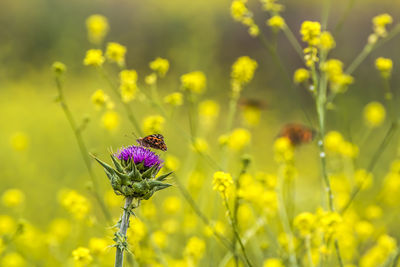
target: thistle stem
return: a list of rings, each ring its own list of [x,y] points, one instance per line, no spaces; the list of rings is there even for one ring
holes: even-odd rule
[[[127,230],[129,227],[130,210],[133,199],[133,197],[126,197],[125,204],[123,209],[123,213],[121,218],[120,227],[118,232],[120,237],[122,237],[124,242],[125,240],[126,242],[126,236]],[[123,265],[123,258],[124,248],[118,244],[117,244],[116,248],[115,267],[122,267]]]
[[[63,89],[63,85],[59,75],[56,75],[56,84],[59,95],[58,98],[60,105],[63,110],[66,117],[73,131],[81,153],[83,159],[91,180],[93,188],[91,192],[98,203],[108,223],[112,222],[110,214],[104,202],[99,193],[98,183],[97,182],[97,178],[94,173],[92,167],[90,159],[88,150],[82,136],[82,132],[77,125],[75,120],[69,108],[65,99]]]

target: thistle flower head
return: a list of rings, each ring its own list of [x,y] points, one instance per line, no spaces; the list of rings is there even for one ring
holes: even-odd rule
[[[137,164],[142,163],[144,167],[148,168],[152,167],[156,165],[161,166],[162,162],[158,155],[153,152],[149,149],[139,146],[135,146],[133,145],[126,148],[121,148],[115,156],[120,160],[127,162],[131,160],[133,160],[135,164]]]

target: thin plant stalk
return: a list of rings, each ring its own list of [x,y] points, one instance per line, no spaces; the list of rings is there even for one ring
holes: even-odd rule
[[[251,267],[252,265],[247,255],[247,253],[244,245],[240,236],[239,230],[235,221],[234,220],[233,215],[229,207],[228,201],[226,196],[224,195],[223,194],[223,199],[226,210],[227,208],[228,215],[232,228],[233,232],[236,237],[236,241],[237,240],[239,244],[246,263],[248,267]]]
[[[83,139],[81,129],[77,125],[75,120],[69,108],[65,99],[63,89],[63,85],[60,77],[56,74],[56,84],[58,92],[58,100],[71,127],[74,133],[75,138],[77,142],[84,162],[90,177],[92,185],[92,189],[91,192],[98,203],[104,215],[107,222],[110,223],[112,222],[111,215],[108,210],[104,202],[99,193],[99,189],[97,179],[93,170],[89,156],[89,152]]]
[[[314,267],[314,265],[311,252],[310,235],[307,235],[305,238],[305,244],[307,252],[307,257],[309,262],[309,266],[312,267]]]
[[[127,229],[129,228],[129,224],[130,220],[129,221],[130,215],[130,211],[133,199],[133,197],[126,197],[122,216],[120,222],[119,229],[118,233],[119,237],[123,239],[122,242],[126,242],[126,237]],[[121,245],[117,244],[116,248],[115,267],[122,267],[123,265],[123,258],[124,250],[123,245]]]

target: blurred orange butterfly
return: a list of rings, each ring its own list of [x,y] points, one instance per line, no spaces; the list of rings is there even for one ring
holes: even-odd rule
[[[293,146],[309,143],[314,139],[316,135],[316,131],[313,129],[307,126],[297,123],[291,123],[284,125],[279,134],[279,137],[285,137],[289,139]]]

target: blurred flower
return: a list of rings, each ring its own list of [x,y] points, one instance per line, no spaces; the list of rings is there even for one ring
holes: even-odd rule
[[[98,89],[92,94],[91,99],[92,103],[96,106],[94,107],[99,110],[105,107],[108,109],[112,109],[114,107],[114,103],[110,100],[110,98],[102,89]]]
[[[22,267],[27,266],[26,263],[26,262],[23,257],[19,254],[15,252],[9,252],[2,257],[0,266],[11,267]]]
[[[147,234],[148,231],[146,226],[141,220],[136,217],[132,217],[134,218],[131,218],[130,226],[127,233],[128,239],[129,240],[134,243],[137,243],[144,239]]]
[[[386,26],[390,24],[392,24],[393,20],[391,16],[389,14],[385,13],[386,14],[381,14],[377,16],[373,17],[372,21],[373,25],[373,29],[375,34],[380,37],[386,37],[387,33]]]
[[[379,238],[376,245],[369,249],[361,258],[359,264],[360,267],[372,267],[379,266],[385,263],[388,259],[388,258],[397,248],[396,240],[393,238],[387,235],[383,235],[379,237]]]
[[[344,142],[343,136],[339,132],[335,131],[331,131],[327,133],[324,138],[324,142],[326,150],[332,152],[338,152],[341,144]]]
[[[170,234],[174,233],[178,230],[179,226],[178,222],[174,219],[166,219],[162,224],[162,229],[168,233]]]
[[[131,100],[135,99],[137,91],[137,84],[138,76],[136,71],[134,70],[123,70],[119,73],[120,81],[120,89],[122,101],[126,103],[131,101]]]
[[[83,64],[87,66],[94,66],[98,67],[102,66],[105,60],[103,56],[102,50],[98,49],[89,49],[86,53],[86,55],[84,59]]]
[[[29,144],[29,137],[26,133],[22,132],[16,132],[11,136],[10,140],[12,148],[17,151],[22,151],[26,150]]]
[[[186,90],[194,93],[199,94],[203,92],[206,86],[206,77],[203,72],[199,71],[195,71],[182,75],[181,77],[181,81],[183,90]]]
[[[377,102],[371,102],[365,106],[363,112],[364,120],[368,126],[373,128],[376,127],[380,126],[384,121],[386,116],[386,111],[384,107],[381,103]]]
[[[294,156],[294,148],[291,143],[290,139],[286,137],[279,137],[274,143],[274,151],[275,157],[274,157],[276,162],[287,162],[293,160]]]
[[[151,240],[160,248],[165,248],[167,246],[168,242],[168,237],[166,233],[160,230],[156,230],[158,231],[153,232],[151,236]]]
[[[299,84],[305,82],[310,79],[310,74],[308,70],[303,68],[300,68],[296,70],[294,74],[294,78],[293,78],[295,83]]]
[[[373,174],[364,169],[359,169],[355,171],[354,175],[354,179],[358,187],[359,186],[362,189],[360,190],[365,190],[369,188],[373,185]]]
[[[250,106],[247,106],[243,107],[242,114],[244,120],[247,125],[252,126],[257,126],[259,123],[261,116],[261,109],[258,107],[248,105]]]
[[[304,21],[301,26],[300,33],[302,35],[302,39],[303,41],[308,43],[310,47],[311,46],[316,46],[320,44],[321,25],[319,22],[309,21]]]
[[[157,57],[154,61],[150,62],[149,65],[150,69],[154,71],[158,74],[159,77],[164,77],[168,71],[169,69],[169,61],[166,59],[162,59],[164,58]]]
[[[15,230],[16,232],[17,225],[13,218],[7,215],[0,215],[0,235],[9,235],[14,234]]]
[[[162,160],[160,159],[158,155],[157,155],[149,149],[139,146],[134,146],[134,145],[126,148],[122,148],[116,153],[116,157],[120,160],[127,162],[131,160],[133,160],[135,164],[137,164],[142,163],[144,167],[149,168],[155,165],[159,165],[158,166],[162,164]]]
[[[56,61],[56,62],[53,63],[52,68],[53,72],[59,75],[64,73],[65,72],[67,68],[66,69],[66,65],[61,62]]]
[[[367,219],[372,220],[381,218],[383,214],[382,208],[377,205],[370,205],[366,207],[365,211],[365,215]]]
[[[172,106],[181,106],[183,103],[183,97],[182,93],[176,92],[174,92],[164,97],[164,102],[171,105]]]
[[[148,116],[144,118],[143,125],[143,129],[145,133],[145,134],[149,134],[160,133],[163,131],[164,128],[165,118],[159,115],[151,115],[153,116]]]
[[[374,227],[370,222],[366,221],[360,221],[356,223],[355,227],[355,231],[359,237],[363,240],[367,239],[367,238],[371,237],[374,231]]]
[[[152,85],[156,83],[157,81],[157,75],[154,73],[152,73],[146,76],[145,77],[145,83],[148,85]]]
[[[206,127],[211,127],[217,118],[219,114],[220,108],[219,104],[215,101],[211,100],[205,100],[201,102],[200,101],[198,108],[198,110],[200,118],[200,123]]]
[[[226,227],[224,223],[220,221],[216,221],[215,223],[211,223],[212,226],[206,226],[204,230],[204,234],[209,237],[210,237],[214,234],[212,233],[215,232],[221,235],[224,235],[226,231]]]
[[[296,216],[293,223],[294,228],[296,228],[299,232],[302,237],[305,237],[311,234],[314,229],[316,221],[315,215],[311,213],[307,212],[303,212]]]
[[[50,237],[55,239],[55,241],[59,242],[65,239],[70,235],[71,231],[71,225],[69,221],[65,219],[61,218],[54,218],[50,223],[48,232],[49,232]]]
[[[122,201],[121,197],[116,195],[113,190],[108,190],[105,192],[104,199],[106,203],[109,207],[117,207],[121,206]]]
[[[176,157],[168,154],[165,159],[165,162],[164,167],[169,170],[172,171],[177,171],[179,169],[180,165],[180,160]]]
[[[208,151],[209,147],[209,146],[206,140],[202,138],[196,138],[191,145],[191,148],[195,151],[199,153],[203,153]]]
[[[326,72],[329,81],[331,86],[330,89],[335,93],[342,93],[346,91],[348,86],[353,83],[353,77],[347,74],[343,73],[343,64],[340,60],[334,59],[329,59],[321,66],[321,70],[325,72]]]
[[[238,151],[242,150],[245,147],[250,143],[251,138],[251,134],[247,129],[241,128],[236,128],[238,129],[234,129],[232,133],[230,135],[228,141],[228,147],[233,150]]]
[[[194,236],[195,237],[191,237],[186,245],[184,250],[184,254],[185,256],[190,258],[195,261],[196,261],[200,260],[203,256],[206,248],[206,244],[203,240],[199,238]]]
[[[268,11],[272,13],[278,13],[284,10],[284,6],[275,2],[277,2],[277,0],[261,0],[262,5],[263,3],[263,8],[267,11]]]
[[[7,189],[2,195],[2,204],[8,207],[16,207],[20,206],[24,203],[25,197],[25,195],[21,190],[17,189]]]
[[[118,127],[120,123],[120,118],[118,113],[114,111],[106,111],[101,118],[103,127],[110,131],[116,130]]]
[[[217,171],[219,172],[215,172],[213,176],[213,190],[220,192],[223,196],[224,197],[226,197],[227,193],[227,190],[233,185],[233,181],[232,176],[228,173],[223,172],[221,171]]]
[[[86,25],[88,32],[89,41],[95,44],[100,44],[109,31],[109,27],[108,23],[107,18],[101,15],[95,14],[96,15],[92,15],[86,19]]]
[[[285,266],[282,261],[283,260],[281,260],[277,258],[270,258],[266,260],[265,260],[263,264],[263,267],[283,267]]]
[[[384,79],[386,79],[390,77],[392,72],[393,64],[392,60],[388,58],[378,57],[375,62],[375,66],[378,71],[380,71],[381,75]]]
[[[90,264],[93,260],[93,259],[88,248],[83,247],[79,247],[71,252],[74,260],[77,264],[85,265]]]
[[[94,237],[89,240],[89,246],[90,252],[94,255],[100,255],[104,253],[109,245],[110,245],[108,241],[107,240],[103,238],[98,238]]]
[[[163,207],[166,213],[171,214],[176,214],[181,208],[181,201],[178,197],[174,196],[170,196],[164,200]]]
[[[232,66],[231,77],[232,81],[232,85],[234,92],[238,91],[240,92],[242,88],[242,86],[248,83],[253,79],[254,73],[258,66],[257,62],[249,57],[247,56],[243,56],[239,58],[238,58]]]
[[[121,67],[125,65],[125,55],[127,50],[126,47],[118,43],[114,42],[110,42],[107,46],[105,55],[109,60],[117,63]]]
[[[247,0],[234,0],[231,5],[231,15],[234,19],[235,20],[240,22],[244,25],[248,27],[248,31],[251,36],[255,37],[259,35],[259,29],[257,25],[255,23],[253,19],[253,14],[247,9],[246,4]]]
[[[274,15],[267,21],[267,25],[271,27],[274,31],[278,31],[284,28],[285,26],[285,21],[282,17],[278,15]]]
[[[87,198],[77,192],[77,191],[69,189],[66,189],[59,192],[59,201],[62,206],[69,212],[73,215],[73,217],[79,220],[81,220],[87,216],[90,210],[90,203]]]
[[[330,32],[326,31],[325,31],[321,33],[320,38],[320,45],[321,49],[328,51],[334,48],[336,45],[335,41],[333,37]]]

